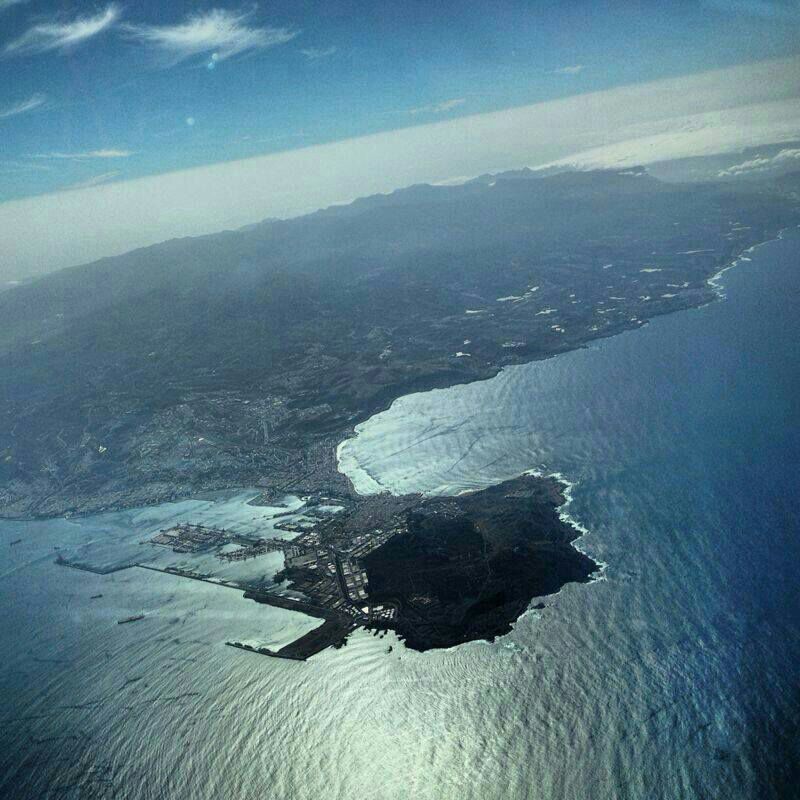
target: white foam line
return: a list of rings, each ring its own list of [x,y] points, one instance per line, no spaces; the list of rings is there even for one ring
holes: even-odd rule
[[[567,510],[573,501],[573,490],[576,484],[568,479],[561,472],[546,472],[534,468],[526,471],[521,474],[541,478],[550,478],[556,480],[563,488],[564,503],[559,506],[558,514],[561,521],[578,531],[580,535],[571,543],[577,550],[597,564],[597,568],[591,577],[590,583],[602,581],[607,581],[606,572],[609,563],[600,560],[582,547],[578,543],[592,532],[573,516]]]
[[[581,546],[580,542],[592,532],[568,512],[568,508],[573,501],[573,490],[576,484],[568,479],[561,472],[549,472],[533,468],[520,473],[539,478],[550,478],[559,482],[563,488],[564,503],[558,509],[559,519],[579,532],[579,536],[571,543],[576,550],[592,560],[598,567],[591,575],[589,583],[606,582],[608,579],[606,574],[609,564],[599,559]],[[706,281],[712,287],[720,298],[726,297],[721,281],[723,274],[743,261],[751,261],[746,256],[767,244],[783,239],[785,233],[792,228],[785,228],[780,231],[776,237],[756,244],[747,249]],[[444,649],[447,651],[470,644],[479,644],[492,645],[501,644],[511,633],[504,636],[497,636],[493,642],[482,640],[462,644]],[[340,455],[341,449],[352,436],[348,436],[339,443],[336,451],[337,469],[347,476],[342,467]],[[513,632],[520,620],[531,614],[540,617],[538,610],[530,606],[511,625]],[[352,437],[359,435],[365,423],[361,423],[354,428]],[[565,583],[558,591],[546,596],[555,597],[571,584]],[[380,487],[379,482],[359,465],[366,475]],[[457,493],[459,495],[466,494],[479,490],[467,489]],[[795,228],[800,230],[800,224]]]
[[[741,262],[750,262],[749,254],[766,245],[783,239],[785,232],[793,228],[785,228],[780,230],[776,237],[756,244],[746,249],[731,262],[725,266],[707,280],[707,284],[713,289],[719,299],[726,299],[726,295],[722,278],[727,271],[734,268]],[[800,230],[800,225],[795,227]]]

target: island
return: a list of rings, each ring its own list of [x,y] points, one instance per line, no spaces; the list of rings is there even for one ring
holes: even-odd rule
[[[305,497],[319,519],[292,539],[237,540],[223,531],[187,529],[162,533],[159,543],[182,552],[219,547],[219,557],[248,559],[273,548],[285,550],[284,592],[262,585],[232,583],[253,599],[322,617],[320,627],[278,653],[237,641],[230,644],[294,659],[343,642],[355,626],[394,630],[418,651],[506,634],[535,597],[556,593],[566,582],[589,580],[597,566],[572,545],[579,532],[562,519],[563,486],[532,474],[459,497],[361,496],[337,466],[337,448],[366,420],[409,393],[492,378],[505,367],[557,355],[641,326],[654,317],[712,302],[719,294],[713,278],[759,243],[800,222],[800,171],[775,179],[670,183],[636,168],[541,175],[524,171],[481,177],[458,186],[414,186],[290,220],[272,220],[237,231],[172,241],[56,273],[0,294],[0,372],[15,377],[0,384],[0,516],[14,518],[65,516],[160,503],[232,487],[258,487],[265,505],[290,495]],[[185,569],[174,573],[207,580]]]

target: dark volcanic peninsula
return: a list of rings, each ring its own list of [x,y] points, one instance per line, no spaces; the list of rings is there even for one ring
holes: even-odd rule
[[[369,578],[369,595],[372,606],[397,607],[397,618],[385,624],[398,632],[410,647],[420,650],[452,646],[475,639],[490,639],[509,632],[512,624],[528,607],[532,598],[557,592],[566,582],[586,582],[598,565],[570,544],[580,533],[560,518],[556,507],[565,501],[556,484],[528,476],[523,476],[486,489],[452,498],[429,498],[405,511],[405,532],[368,554],[363,561]]]
[[[565,502],[562,485],[554,479],[525,475],[485,489],[449,497],[370,495],[347,502],[343,510],[321,521],[291,541],[294,555],[287,559],[287,569],[278,575],[318,607],[372,628],[391,628],[404,638],[408,646],[418,650],[447,647],[478,639],[491,639],[509,632],[512,624],[528,607],[532,598],[556,593],[567,582],[587,582],[598,565],[571,545],[581,532],[560,518],[559,509]],[[305,642],[290,645],[290,652],[305,652]],[[265,594],[262,601],[270,602],[273,596]]]

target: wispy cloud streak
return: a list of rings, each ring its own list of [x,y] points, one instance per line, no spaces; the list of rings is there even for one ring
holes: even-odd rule
[[[211,54],[212,60],[209,65],[244,52],[263,49],[286,43],[297,36],[299,32],[281,27],[255,27],[248,23],[253,14],[223,9],[213,9],[206,12],[191,15],[184,22],[174,25],[153,26],[149,25],[125,26],[130,36],[158,50],[172,64],[203,54]]]
[[[134,155],[133,151],[117,149],[100,149],[90,151],[69,153],[63,152],[55,152],[30,155],[31,158],[42,159],[59,159],[78,160],[107,159],[126,158]]]
[[[313,61],[329,57],[337,52],[337,48],[334,45],[326,48],[311,48],[301,49],[300,51],[308,60]]]
[[[574,65],[568,65],[557,68],[553,70],[553,74],[566,75],[576,75],[580,73],[585,69],[584,65],[578,64]]]
[[[789,20],[800,21],[800,4],[795,0],[748,0],[704,0],[703,5],[716,10],[737,14],[744,14],[754,17],[772,20]]]
[[[5,57],[18,56],[53,51],[69,51],[108,29],[119,19],[121,12],[117,5],[112,4],[94,16],[85,16],[66,21],[57,18],[37,23],[18,38],[6,45],[2,52]]]
[[[22,114],[26,113],[42,106],[46,101],[46,96],[38,92],[27,99],[5,107],[0,107],[0,119],[10,118]]]
[[[13,6],[22,4],[28,2],[28,0],[0,0],[0,13],[4,10]]]
[[[409,109],[407,113],[415,116],[422,114],[441,114],[446,113],[456,108],[465,104],[466,100],[463,98],[454,98],[438,103]]]
[[[16,161],[5,161],[0,163],[0,172],[5,173],[22,173],[34,171],[39,172],[52,172],[52,166],[39,163],[32,163],[29,161],[24,162]]]

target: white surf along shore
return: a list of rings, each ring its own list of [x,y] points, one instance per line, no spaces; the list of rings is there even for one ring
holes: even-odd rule
[[[338,470],[348,477],[356,491],[363,495],[394,492],[364,465],[353,451],[353,444],[360,437],[375,435],[371,430],[383,416],[391,414],[396,403],[418,395],[429,395],[436,392],[455,391],[464,386],[454,386],[443,389],[435,389],[398,398],[387,409],[376,414],[355,427],[352,435],[342,440],[337,447],[336,455]],[[590,582],[606,581],[608,565],[587,547],[587,539],[591,533],[590,529],[570,512],[576,481],[557,471],[550,471],[545,467],[530,468],[522,473],[538,477],[555,479],[562,487],[564,502],[559,509],[559,518],[576,530],[579,535],[571,544],[580,552],[593,560],[598,566]],[[726,299],[723,277],[731,268],[751,261],[750,255],[763,246],[780,239],[792,228],[781,230],[776,237],[749,247],[705,281],[714,291],[718,300]],[[424,491],[423,495],[432,496],[446,494],[465,494],[485,487],[463,489],[453,486]],[[497,375],[486,380],[497,380],[506,370],[529,366],[528,364],[503,367]],[[570,353],[559,353],[548,358],[557,358]]]

